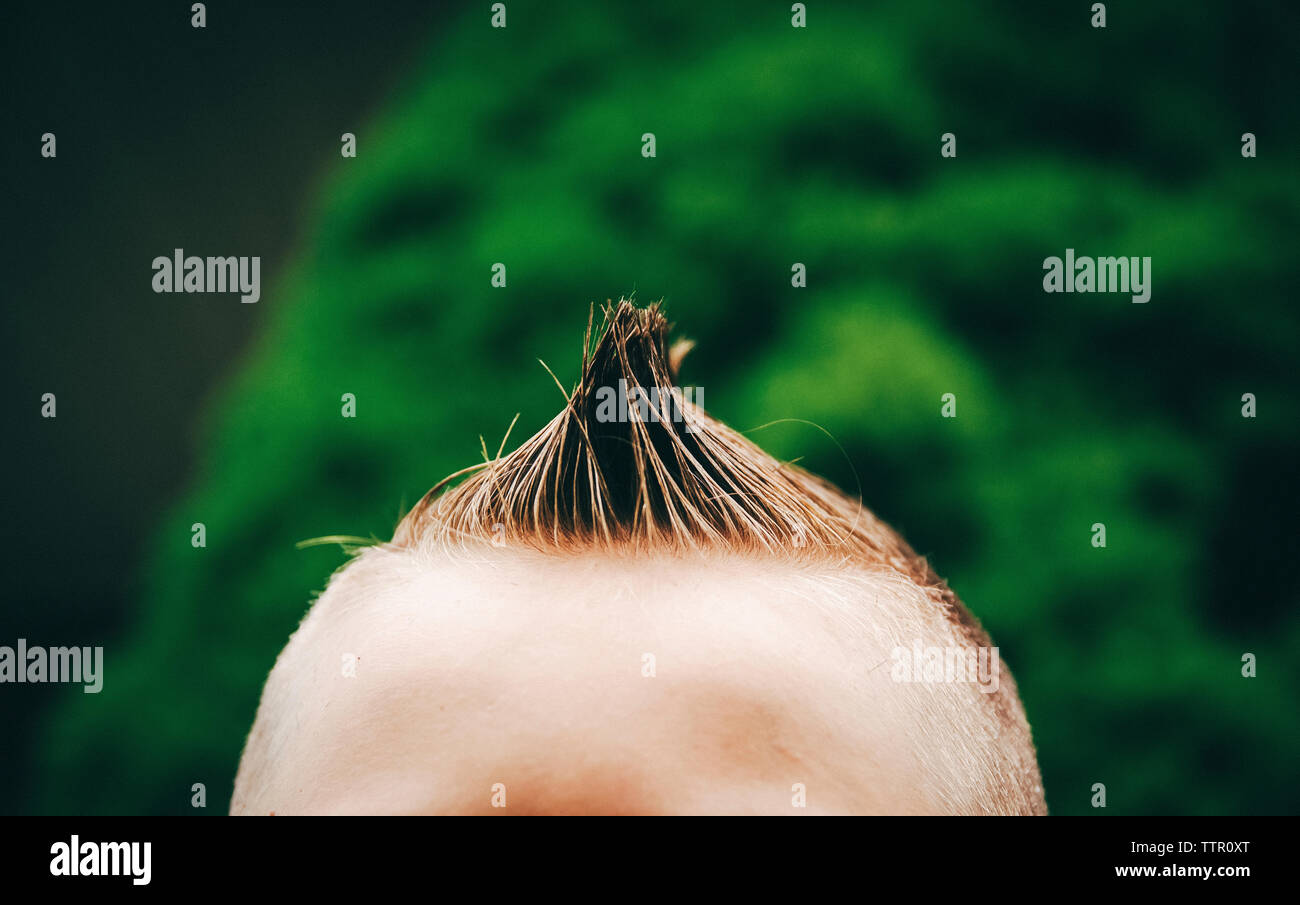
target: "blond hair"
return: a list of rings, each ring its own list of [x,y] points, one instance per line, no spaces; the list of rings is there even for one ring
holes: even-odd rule
[[[676,392],[678,366],[690,344],[667,347],[669,325],[658,303],[642,309],[625,299],[603,307],[603,321],[594,345],[590,315],[584,341],[581,378],[564,407],[544,428],[507,455],[462,470],[434,486],[397,526],[392,544],[402,548],[418,540],[454,544],[496,533],[506,541],[550,552],[599,549],[753,552],[798,558],[844,556],[855,563],[893,571],[921,587],[948,619],[963,626],[974,641],[987,641],[976,621],[923,557],[865,507],[814,475],[778,460]],[[600,390],[617,387],[627,393],[626,421],[598,418]],[[661,403],[647,419],[644,401],[653,389]],[[472,472],[463,482],[447,490],[453,478]]]

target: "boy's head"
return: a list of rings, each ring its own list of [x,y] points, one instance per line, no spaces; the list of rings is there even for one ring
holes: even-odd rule
[[[921,556],[856,501],[796,467],[782,464],[672,390],[683,347],[665,348],[668,326],[658,309],[622,303],[609,309],[594,345],[589,322],[580,383],[552,423],[509,455],[485,462],[454,488],[435,487],[400,523],[391,542],[366,549],[335,576],[282,653],[268,680],[237,778],[231,813],[1046,813],[1029,729],[1012,680],[983,630]]]

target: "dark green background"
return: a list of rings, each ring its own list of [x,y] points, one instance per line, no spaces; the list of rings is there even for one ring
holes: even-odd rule
[[[18,239],[6,312],[14,505],[4,530],[15,579],[0,643],[105,644],[105,689],[0,687],[14,733],[1,793],[8,811],[190,813],[191,783],[207,783],[210,813],[223,810],[265,672],[343,553],[293,544],[326,533],[388,536],[404,505],[498,440],[518,410],[517,441],[546,422],[561,402],[538,357],[572,382],[589,304],[626,294],[665,301],[669,317],[698,344],[683,373],[715,414],[742,431],[782,418],[811,420],[835,436],[792,422],[752,434],[764,446],[856,490],[935,564],[990,630],[1017,677],[1034,731],[1054,813],[1296,813],[1298,593],[1296,574],[1296,237],[1300,220],[1295,79],[1300,16],[1288,3],[1108,3],[1108,28],[1091,29],[1089,3],[813,3],[805,30],[791,29],[789,3],[510,4],[508,29],[489,29],[488,3],[450,11],[379,5],[260,11],[210,9],[206,32],[169,9],[66,19],[31,11],[15,54],[15,129],[8,137]],[[246,307],[233,296],[153,296],[148,262],[178,245],[195,254],[263,254],[263,301]],[[1042,260],[1070,246],[1082,254],[1152,256],[1153,298],[1042,292]],[[59,132],[58,161],[39,160],[39,133]],[[57,422],[35,417],[45,391],[60,393]],[[359,157],[338,158],[340,132],[357,132]],[[958,418],[939,418],[940,395],[957,394]],[[357,394],[358,418],[339,417],[341,393]],[[941,133],[956,133],[959,157],[940,158]],[[1240,677],[1242,653],[1259,656],[1259,678]],[[190,547],[190,524],[207,524],[208,548]],[[1107,784],[1107,811],[1089,807],[1094,782]],[[1244,131],[1258,135],[1259,158],[1240,157]],[[790,287],[794,261],[808,265],[808,288]],[[1259,417],[1241,418],[1242,393],[1258,396]],[[1090,546],[1092,523],[1107,524],[1108,548]],[[641,133],[656,133],[658,157],[641,157]],[[495,261],[508,265],[508,287],[489,285]]]

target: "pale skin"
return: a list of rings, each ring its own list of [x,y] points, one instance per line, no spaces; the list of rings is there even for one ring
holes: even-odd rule
[[[933,644],[953,643],[955,628],[928,610],[918,592],[893,574],[849,568],[839,562],[791,562],[757,554],[703,553],[684,555],[545,554],[482,544],[469,551],[369,552],[334,579],[282,653],[268,681],[237,779],[231,814],[914,814],[980,812],[982,799],[1009,763],[1042,802],[1027,726],[1008,675],[1012,722],[999,736],[987,701],[973,688],[920,688],[891,680],[891,648],[918,638]],[[1024,747],[989,767],[985,747]]]

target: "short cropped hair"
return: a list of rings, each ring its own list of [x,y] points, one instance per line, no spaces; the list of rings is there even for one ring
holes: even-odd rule
[[[691,345],[683,341],[668,349],[669,324],[657,303],[643,309],[624,299],[603,308],[603,322],[593,345],[590,314],[584,343],[581,378],[564,407],[547,426],[508,455],[460,471],[433,487],[399,524],[392,542],[398,547],[430,541],[453,545],[494,533],[505,541],[553,552],[600,549],[756,552],[799,559],[842,557],[856,565],[888,570],[920,587],[940,612],[980,645],[988,641],[979,624],[927,562],[893,530],[860,503],[806,470],[779,461],[684,397],[677,385],[679,364]],[[601,417],[600,404],[610,398],[605,388],[625,394],[626,418]],[[447,491],[452,479],[471,471],[467,479]]]

